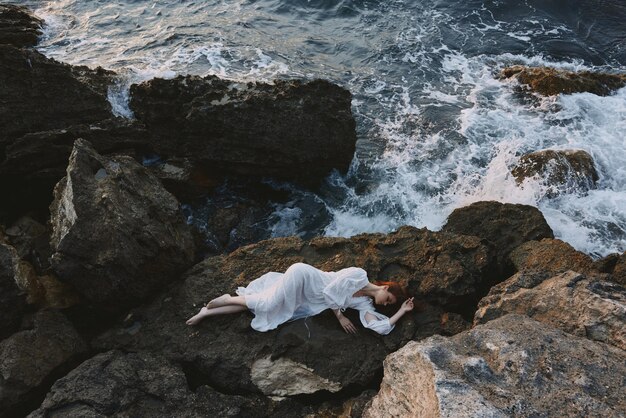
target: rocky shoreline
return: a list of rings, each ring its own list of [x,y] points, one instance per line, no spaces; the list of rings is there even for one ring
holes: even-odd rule
[[[113,72],[58,63],[33,50],[43,22],[22,7],[0,5],[0,189],[4,198],[0,204],[0,417],[103,416],[267,416],[418,417],[533,416],[623,416],[626,412],[623,390],[626,370],[626,252],[595,260],[557,239],[539,211],[530,206],[481,201],[454,211],[440,232],[406,226],[387,234],[361,234],[353,237],[269,238],[252,226],[267,212],[267,204],[285,198],[258,182],[264,176],[315,189],[331,170],[347,171],[355,149],[356,136],[349,92],[325,80],[243,84],[212,77],[185,76],[169,80],[155,79],[130,88],[134,121],[115,117],[106,98]],[[297,261],[330,271],[356,265],[367,270],[370,280],[400,280],[416,298],[416,309],[386,337],[361,328],[357,336],[344,333],[329,313],[288,323],[266,334],[252,330],[248,313],[206,321],[191,329],[184,321],[209,299],[244,285],[267,271],[283,271]],[[536,150],[510,169],[522,188],[526,177],[540,176],[553,185],[549,193],[587,192],[599,179],[592,158],[583,151]],[[503,71],[502,76],[551,94],[578,91],[589,81],[600,95],[623,85],[623,76],[582,75],[514,68]],[[208,195],[213,205],[209,240],[187,223],[180,201]],[[160,156],[156,164],[142,164],[153,154]],[[558,78],[555,87],[544,89],[551,77]]]

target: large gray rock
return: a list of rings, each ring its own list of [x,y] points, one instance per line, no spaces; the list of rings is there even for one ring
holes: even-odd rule
[[[481,300],[474,318],[474,324],[481,324],[510,313],[522,314],[574,335],[606,343],[626,351],[626,289],[614,283],[571,271],[547,278],[545,273],[519,273],[492,288],[487,296]]]
[[[32,14],[26,7],[13,5],[3,5],[0,5],[0,44],[9,44],[18,47],[29,47],[34,46],[37,42],[38,38],[42,33],[42,28],[43,22]]]
[[[55,382],[39,409],[30,414],[31,418],[42,417],[99,417],[112,416],[137,417],[251,417],[268,415],[270,402],[255,397],[249,398],[221,394],[206,386],[202,386],[193,391],[189,387],[187,378],[180,367],[168,361],[161,356],[143,352],[126,354],[118,351],[110,351],[96,356],[86,361],[67,375]]]
[[[333,169],[346,171],[353,157],[356,141],[355,122],[351,113],[351,93],[329,82],[318,80],[308,82],[276,80],[273,84],[255,83],[238,83],[214,77],[180,76],[172,80],[154,79],[131,87],[131,107],[137,118],[145,123],[154,140],[152,144],[156,152],[167,157],[188,157],[218,175],[233,174],[256,178],[268,176],[315,185]]]
[[[17,330],[20,324],[23,315],[27,307],[25,291],[18,286],[18,277],[20,273],[20,259],[15,249],[9,245],[4,244],[0,241],[0,338],[1,340]]]
[[[114,310],[136,305],[163,286],[178,279],[180,274],[194,261],[194,241],[176,200],[154,176],[130,157],[122,156],[107,158],[100,155],[86,141],[77,140],[70,158],[66,177],[58,183],[55,189],[55,199],[51,206],[51,223],[53,228],[51,243],[54,252],[50,261],[59,278],[72,284],[89,302]]]
[[[411,342],[385,359],[384,378],[379,392],[363,415],[367,418],[392,417],[554,417],[621,417],[626,409],[626,399],[624,395],[624,377],[626,373],[626,357],[625,352],[612,346],[571,335],[521,315],[510,314],[449,338],[435,336],[420,342]]]
[[[43,311],[37,313],[34,320],[34,329],[21,331],[0,342],[0,410],[9,416],[13,413],[17,414],[33,402],[37,401],[38,391],[73,368],[82,358],[86,353],[87,345],[65,317],[57,311]]]
[[[94,343],[100,349],[146,350],[161,353],[172,360],[189,364],[205,383],[229,393],[262,393],[273,396],[296,396],[324,391],[336,393],[377,384],[384,357],[412,338],[422,338],[437,333],[452,333],[464,327],[454,314],[444,315],[443,311],[449,307],[475,310],[476,287],[480,287],[492,257],[488,249],[476,238],[404,227],[392,234],[364,234],[349,238],[318,238],[308,241],[293,237],[268,240],[241,248],[225,256],[211,257],[190,269],[181,285],[156,297],[150,305],[135,310],[127,322],[100,336]],[[206,319],[196,327],[188,327],[183,323],[210,299],[234,290],[269,271],[285,271],[291,264],[304,261],[329,272],[350,266],[363,266],[371,279],[404,281],[418,298],[430,301],[433,307],[421,302],[415,314],[406,316],[390,335],[384,337],[361,327],[356,312],[345,312],[360,330],[357,336],[345,334],[330,311],[315,316],[281,325],[277,330],[263,333],[250,329],[250,316],[246,313]]]
[[[452,212],[442,230],[452,233],[477,236],[486,240],[492,244],[497,254],[498,266],[498,273],[502,278],[507,277],[514,271],[508,258],[513,249],[527,241],[554,237],[553,233],[542,214],[537,208],[527,205],[502,203],[493,201],[475,202],[468,206],[456,209]]]

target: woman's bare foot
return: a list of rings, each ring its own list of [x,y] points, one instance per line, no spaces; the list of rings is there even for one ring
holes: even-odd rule
[[[218,297],[212,300],[208,303],[206,307],[209,309],[212,309],[223,306],[228,305],[228,300],[232,297],[228,294],[224,294],[224,295]]]
[[[209,311],[206,307],[202,307],[199,312],[199,313],[187,320],[186,323],[188,325],[195,325],[199,323],[204,317],[209,316]]]

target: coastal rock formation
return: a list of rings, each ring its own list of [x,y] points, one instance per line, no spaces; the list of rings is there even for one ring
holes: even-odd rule
[[[626,287],[626,251],[620,257],[611,273],[612,280]]]
[[[30,414],[30,418],[47,417],[56,414],[73,417],[100,416],[156,416],[179,417],[242,417],[263,416],[267,413],[269,401],[255,397],[249,398],[221,394],[206,386],[190,389],[188,380],[181,368],[158,355],[143,352],[135,353],[124,353],[117,351],[110,351],[96,356],[86,361],[54,384],[39,409]]]
[[[167,283],[173,282],[194,261],[194,241],[175,198],[165,190],[156,178],[130,157],[122,156],[108,158],[100,156],[86,141],[77,140],[71,155],[66,176],[55,188],[55,199],[51,206],[51,223],[53,227],[51,242],[54,253],[51,258],[51,263],[59,278],[72,284],[89,302],[114,310],[136,305]]]
[[[87,345],[65,317],[60,312],[43,310],[36,313],[34,320],[34,328],[29,330],[21,331],[0,342],[0,410],[8,416],[12,413],[16,415],[28,404],[37,401],[37,389],[50,384],[56,379],[64,375],[79,363],[87,349]]]
[[[172,80],[154,79],[131,87],[131,108],[138,119],[145,123],[152,137],[155,152],[166,157],[187,157],[220,176],[227,174],[256,178],[267,176],[315,185],[333,169],[346,171],[353,157],[356,140],[355,122],[351,113],[351,93],[327,81],[317,80],[309,82],[276,80],[273,84],[232,82],[214,77],[180,76]]]
[[[546,96],[587,92],[602,96],[606,96],[610,94],[614,91],[626,85],[626,74],[616,74],[596,73],[587,71],[579,72],[573,72],[546,67],[536,67],[512,66],[506,68],[501,71],[501,77],[506,79],[515,78],[523,85],[524,85],[531,91]]]
[[[497,255],[499,277],[508,277],[513,271],[511,264],[508,257],[512,250],[525,242],[545,238],[554,238],[553,233],[542,214],[537,208],[526,205],[502,203],[493,201],[475,202],[468,206],[456,209],[452,212],[442,230],[443,231],[452,233],[477,236],[486,240],[493,245]]]
[[[0,4],[0,44],[7,44],[19,47],[29,47],[34,46],[37,42],[38,37],[42,34],[42,30],[43,21],[37,18],[25,7],[21,6]]]
[[[364,234],[349,238],[315,238],[307,242],[295,237],[271,239],[241,248],[227,255],[209,258],[192,268],[178,287],[163,293],[147,306],[135,310],[126,322],[97,338],[94,343],[98,349],[146,350],[161,353],[171,360],[187,364],[199,381],[229,393],[263,393],[274,396],[295,396],[320,392],[341,393],[371,386],[379,376],[384,357],[410,339],[464,329],[453,313],[444,317],[442,307],[474,310],[473,301],[491,259],[488,249],[476,238],[404,227],[391,234]],[[357,336],[345,334],[330,311],[313,317],[287,323],[273,331],[261,333],[251,329],[249,313],[207,319],[195,327],[188,327],[183,323],[210,299],[234,290],[269,271],[285,271],[291,264],[303,261],[328,271],[356,265],[366,268],[370,279],[395,280],[405,282],[418,298],[426,299],[433,304],[440,302],[439,308],[420,302],[414,315],[408,315],[390,335],[383,337],[361,327],[356,312],[346,311],[347,315],[360,330]],[[292,370],[298,370],[299,379],[295,381],[289,376]],[[461,301],[471,306],[461,306]]]
[[[474,324],[481,324],[510,313],[523,314],[555,328],[559,328],[570,334],[606,343],[626,351],[626,289],[612,282],[601,280],[592,276],[587,276],[571,271],[546,279],[546,273],[518,273],[506,281],[492,287],[489,294],[481,300],[474,318]]]
[[[26,296],[24,291],[18,286],[17,277],[20,273],[19,256],[13,247],[0,242],[0,339],[4,338],[17,330],[21,322],[22,317],[26,309]]]
[[[576,191],[586,191],[595,188],[595,184],[599,178],[591,155],[582,150],[543,150],[524,155],[520,158],[519,163],[510,170],[519,185],[527,178],[537,176],[542,179],[549,187],[548,196],[555,196],[561,192]]]
[[[519,246],[511,252],[510,259],[516,271],[538,271],[550,274],[560,273],[569,270],[580,272],[586,272],[592,269],[593,262],[590,256],[576,250],[570,245],[560,240],[546,238],[539,241],[529,241]]]
[[[420,342],[411,342],[385,359],[385,370],[381,389],[363,415],[367,418],[398,416],[431,417],[490,417],[585,416],[619,417],[626,408],[626,400],[623,395],[623,377],[626,372],[626,357],[623,351],[609,345],[571,335],[521,315],[510,314],[449,338],[434,336]]]

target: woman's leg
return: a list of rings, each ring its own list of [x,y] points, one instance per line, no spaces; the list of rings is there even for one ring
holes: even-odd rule
[[[197,314],[186,321],[187,325],[194,325],[198,323],[206,317],[211,316],[229,314],[246,311],[247,307],[239,305],[230,305],[228,306],[221,306],[223,307],[209,309],[205,307],[201,308],[198,314]]]
[[[213,309],[225,306],[233,305],[238,306],[247,307],[245,296],[233,296],[226,294],[221,296],[210,301],[207,305],[207,309]]]

